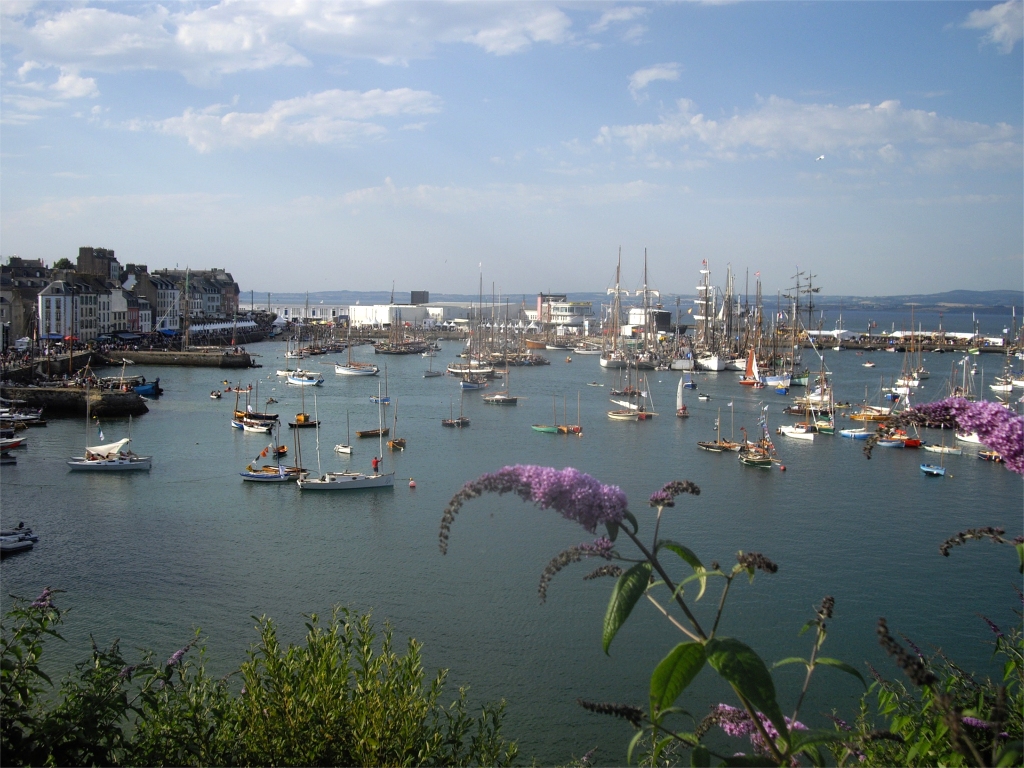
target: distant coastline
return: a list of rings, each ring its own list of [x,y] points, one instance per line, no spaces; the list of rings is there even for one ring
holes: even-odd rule
[[[994,314],[1011,314],[1014,307],[1024,308],[1024,291],[1002,290],[979,291],[955,290],[936,294],[908,294],[880,296],[817,295],[814,300],[815,307],[822,310],[910,311],[911,306],[918,312],[928,312]],[[308,296],[309,305],[321,303],[334,305],[349,304],[382,304],[391,301],[392,291],[343,291],[311,291]],[[459,302],[477,302],[477,294],[453,294],[430,291],[430,303]],[[268,292],[251,289],[241,291],[239,299],[240,308],[248,306],[250,297],[257,308],[266,305]],[[595,306],[610,301],[605,292],[566,292],[570,301],[592,301]],[[530,308],[536,304],[536,293],[526,294],[518,293],[500,296],[500,303],[518,307],[524,301]],[[307,299],[306,293],[284,292],[270,292],[273,303],[303,304]],[[684,308],[688,308],[696,294],[662,294],[664,307],[671,309],[678,297]],[[395,302],[406,303],[409,299],[409,291],[394,292]],[[766,305],[774,300],[775,296],[764,296]],[[483,299],[489,305],[491,298],[488,293]]]

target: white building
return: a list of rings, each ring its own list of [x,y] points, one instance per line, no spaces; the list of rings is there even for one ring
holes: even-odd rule
[[[350,305],[349,310],[350,323],[355,327],[380,327],[400,324],[405,325],[420,326],[429,318],[430,314],[427,307],[419,305],[408,305],[389,304],[385,305]]]
[[[150,279],[156,290],[157,300],[157,306],[153,308],[154,312],[152,322],[153,330],[180,330],[180,306],[181,292],[172,280],[158,276],[151,276]]]
[[[39,334],[41,339],[59,340],[69,336],[77,336],[78,328],[76,320],[77,304],[72,285],[62,280],[56,280],[41,290],[38,296]]]

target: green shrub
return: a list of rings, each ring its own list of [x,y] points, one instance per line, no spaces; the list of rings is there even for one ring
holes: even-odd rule
[[[206,673],[204,649],[193,662],[187,655],[199,641],[199,635],[160,665],[149,652],[137,664],[127,664],[116,641],[105,651],[93,644],[92,655],[65,678],[55,698],[43,695],[52,682],[39,665],[46,636],[61,638],[57,628],[65,614],[52,603],[55,592],[48,589],[33,603],[18,599],[5,617],[0,668],[0,726],[4,764],[100,765],[510,765],[518,749],[501,736],[504,703],[484,706],[476,719],[468,713],[465,688],[448,707],[439,704],[447,673],[441,670],[428,684],[421,661],[420,644],[411,639],[404,655],[393,651],[390,627],[378,638],[369,616],[336,609],[327,627],[310,615],[304,644],[281,646],[272,620],[259,618],[260,640],[241,669],[226,678],[214,679]],[[228,684],[237,675],[242,685]]]

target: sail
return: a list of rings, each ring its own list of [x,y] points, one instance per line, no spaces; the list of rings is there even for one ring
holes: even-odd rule
[[[119,454],[122,448],[131,441],[127,438],[114,443],[96,446],[86,446],[87,453],[93,456],[104,458],[114,457]]]
[[[748,351],[748,355],[746,363],[745,378],[748,379],[756,378],[755,369],[756,371],[756,362],[754,350],[752,348]]]
[[[683,406],[683,380],[684,379],[680,378],[678,383],[676,395],[676,408],[678,412]]]
[[[752,349],[750,355],[752,377],[755,379],[760,379],[760,375],[758,369],[756,357]]]

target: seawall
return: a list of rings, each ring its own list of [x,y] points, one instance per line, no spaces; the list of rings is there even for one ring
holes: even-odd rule
[[[28,407],[43,408],[44,419],[53,416],[84,416],[86,412],[86,392],[85,388],[63,387],[43,387],[11,386],[5,385],[0,388],[3,397],[12,400],[23,400]],[[144,401],[137,393],[91,389],[88,391],[89,411],[96,416],[136,416],[144,414],[149,410]]]
[[[108,354],[110,365],[119,365],[122,359],[141,365],[183,366],[225,368],[232,369],[252,367],[252,358],[247,352],[226,352],[222,350],[199,351],[193,350],[186,351],[120,350]]]

